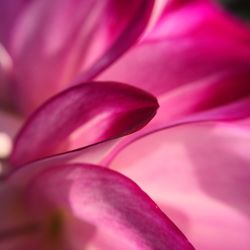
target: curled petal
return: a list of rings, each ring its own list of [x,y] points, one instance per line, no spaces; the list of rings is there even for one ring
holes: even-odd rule
[[[91,82],[73,87],[52,98],[38,109],[30,118],[17,136],[11,158],[11,163],[15,166],[24,164],[32,160],[68,150],[74,149],[86,145],[121,136],[134,132],[144,126],[154,115],[158,107],[157,100],[151,95],[143,91],[128,85],[111,82]]]
[[[111,170],[92,165],[80,164],[64,165],[51,167],[35,176],[27,182],[25,196],[26,206],[30,212],[30,216],[36,220],[44,222],[44,218],[49,218],[56,214],[61,221],[58,229],[60,233],[58,237],[58,243],[61,249],[82,249],[83,247],[97,249],[148,249],[156,250],[173,249],[193,249],[185,237],[166,216],[162,213],[151,199],[135,184],[123,176]],[[9,181],[14,183],[18,183],[18,170]]]
[[[249,249],[250,245],[249,235],[250,225],[249,216],[250,212],[249,207],[250,155],[248,151],[250,140],[250,132],[248,126],[233,125],[233,123],[210,123],[188,124],[156,132],[142,138],[131,144],[120,152],[111,162],[110,167],[119,171],[133,180],[155,200],[160,207],[179,227],[188,237],[197,249]]]

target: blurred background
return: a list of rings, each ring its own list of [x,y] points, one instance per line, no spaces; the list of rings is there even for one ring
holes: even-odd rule
[[[246,20],[250,21],[250,0],[219,0],[224,6],[225,8],[234,14],[240,17],[245,19]]]

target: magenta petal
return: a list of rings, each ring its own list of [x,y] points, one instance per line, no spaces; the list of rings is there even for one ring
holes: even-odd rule
[[[194,85],[187,85],[170,92],[159,98],[160,109],[152,123],[150,123],[149,129],[154,129],[167,126],[165,125],[172,125],[179,122],[179,121],[184,122],[204,120],[222,120],[243,119],[250,116],[250,86],[249,84],[250,76],[249,72],[247,73],[238,72],[236,75],[232,74],[213,77],[210,79],[206,79]]]
[[[119,171],[133,180],[155,200],[160,207],[179,227],[188,237],[197,249],[211,249],[215,250],[228,249],[249,249],[250,245],[249,233],[250,227],[249,215],[250,211],[249,201],[250,193],[249,185],[250,179],[250,156],[249,152],[250,140],[250,133],[249,126],[236,126],[232,123],[214,123],[203,123],[189,124],[163,130],[144,137],[131,144],[120,152],[111,162],[110,167]]]
[[[11,3],[7,0],[1,2],[0,14],[2,19],[0,26],[0,40],[7,49],[13,59],[14,63],[15,80],[11,86],[12,90],[11,95],[15,97],[16,108],[25,113],[29,113],[46,99],[64,88],[72,82],[75,78],[81,74],[85,80],[90,78],[111,63],[134,43],[146,25],[148,21],[154,0],[117,1],[109,0],[98,1],[94,0],[56,0],[52,2],[48,0],[42,0],[24,1],[18,0]]]
[[[124,31],[106,52],[96,62],[88,71],[81,74],[75,81],[77,84],[77,81],[84,81],[92,79],[101,72],[108,66],[112,63],[128,49],[138,38],[144,29],[147,23],[150,16],[153,5],[155,1],[153,0],[148,0],[140,1],[136,0],[138,1],[137,6],[136,12],[135,12],[133,17],[124,30]],[[129,3],[127,6],[120,2],[117,7],[118,7],[119,11],[123,12],[131,12],[131,7]],[[127,10],[125,11],[125,7]]]
[[[54,97],[39,108],[30,118],[17,137],[11,158],[11,162],[14,166],[21,165],[35,159],[61,152],[73,149],[97,142],[131,133],[143,127],[154,115],[158,107],[157,100],[151,95],[143,91],[128,85],[109,82],[91,82],[73,87]]]
[[[43,222],[47,215],[52,215],[58,212],[62,215],[62,229],[61,242],[62,246],[69,246],[65,249],[81,249],[84,247],[89,248],[106,250],[119,249],[123,250],[128,249],[149,249],[153,250],[176,249],[194,249],[183,235],[167,217],[161,212],[153,201],[135,184],[128,179],[116,172],[98,166],[81,164],[75,164],[73,165],[63,165],[50,168],[34,176],[27,181],[26,204],[30,212],[30,216]],[[9,179],[10,183],[19,184],[18,171]]]

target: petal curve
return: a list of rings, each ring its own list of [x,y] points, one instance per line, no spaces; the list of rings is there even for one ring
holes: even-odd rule
[[[65,165],[53,167],[37,175],[27,187],[26,201],[32,216],[38,219],[43,220],[45,212],[52,213],[59,210],[65,218],[62,217],[64,225],[63,230],[63,236],[64,242],[61,242],[63,246],[68,244],[75,249],[82,249],[82,245],[95,249],[136,249],[159,250],[176,249],[180,250],[193,249],[191,245],[178,229],[171,222],[158,208],[146,194],[135,184],[123,176],[111,170],[93,165],[76,165]],[[18,174],[13,180],[17,183]],[[60,185],[60,192],[57,191]]]
[[[152,95],[131,86],[123,84],[111,82],[89,82],[71,88],[55,96],[49,100],[43,105],[32,115],[18,135],[15,142],[13,151],[10,160],[13,166],[21,165],[35,159],[70,150],[86,145],[121,136],[134,132],[144,126],[154,115],[158,107],[157,101]]]

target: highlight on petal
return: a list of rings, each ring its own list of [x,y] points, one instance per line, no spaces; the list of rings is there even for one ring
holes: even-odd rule
[[[51,167],[44,171],[35,175],[24,184],[23,183],[26,204],[30,217],[34,220],[41,223],[46,223],[46,219],[51,220],[57,218],[58,223],[57,234],[45,234],[50,237],[46,241],[51,245],[56,243],[59,249],[76,249],[89,248],[106,250],[119,249],[150,249],[154,250],[175,249],[193,249],[185,237],[167,217],[161,212],[153,201],[135,184],[125,177],[113,171],[99,166],[84,164],[70,164]],[[18,187],[20,177],[17,171],[8,181]],[[49,222],[43,227],[46,231],[46,225],[51,226]],[[24,167],[21,171],[26,171]]]
[[[171,218],[190,240],[196,249],[211,249],[215,250],[228,249],[239,249],[246,250],[250,248],[249,232],[250,228],[249,207],[250,156],[249,152],[250,140],[250,133],[249,126],[234,125],[234,123],[225,123],[211,122],[209,123],[193,123],[155,132],[136,141],[119,152],[110,164],[111,168],[123,173],[134,181],[154,199],[161,209]]]
[[[17,137],[14,146],[11,158],[11,162],[13,166],[21,165],[35,159],[61,152],[74,149],[105,140],[125,135],[134,132],[143,127],[146,123],[150,121],[155,114],[158,107],[157,101],[152,95],[131,86],[123,84],[111,82],[89,82],[71,88],[52,98],[39,108],[30,118]]]
[[[2,0],[0,12],[2,19],[0,26],[0,40],[4,45],[13,59],[14,63],[15,80],[12,84],[12,96],[15,97],[16,107],[21,112],[28,114],[49,97],[63,89],[73,81],[77,76],[81,75],[84,80],[88,80],[105,68],[130,47],[137,39],[146,25],[150,15],[154,1],[152,0],[137,0],[130,2],[124,0],[120,1],[106,0],[101,1],[91,0],[56,0],[52,1],[46,0],[40,0],[26,1],[18,0],[13,3],[7,0]]]

